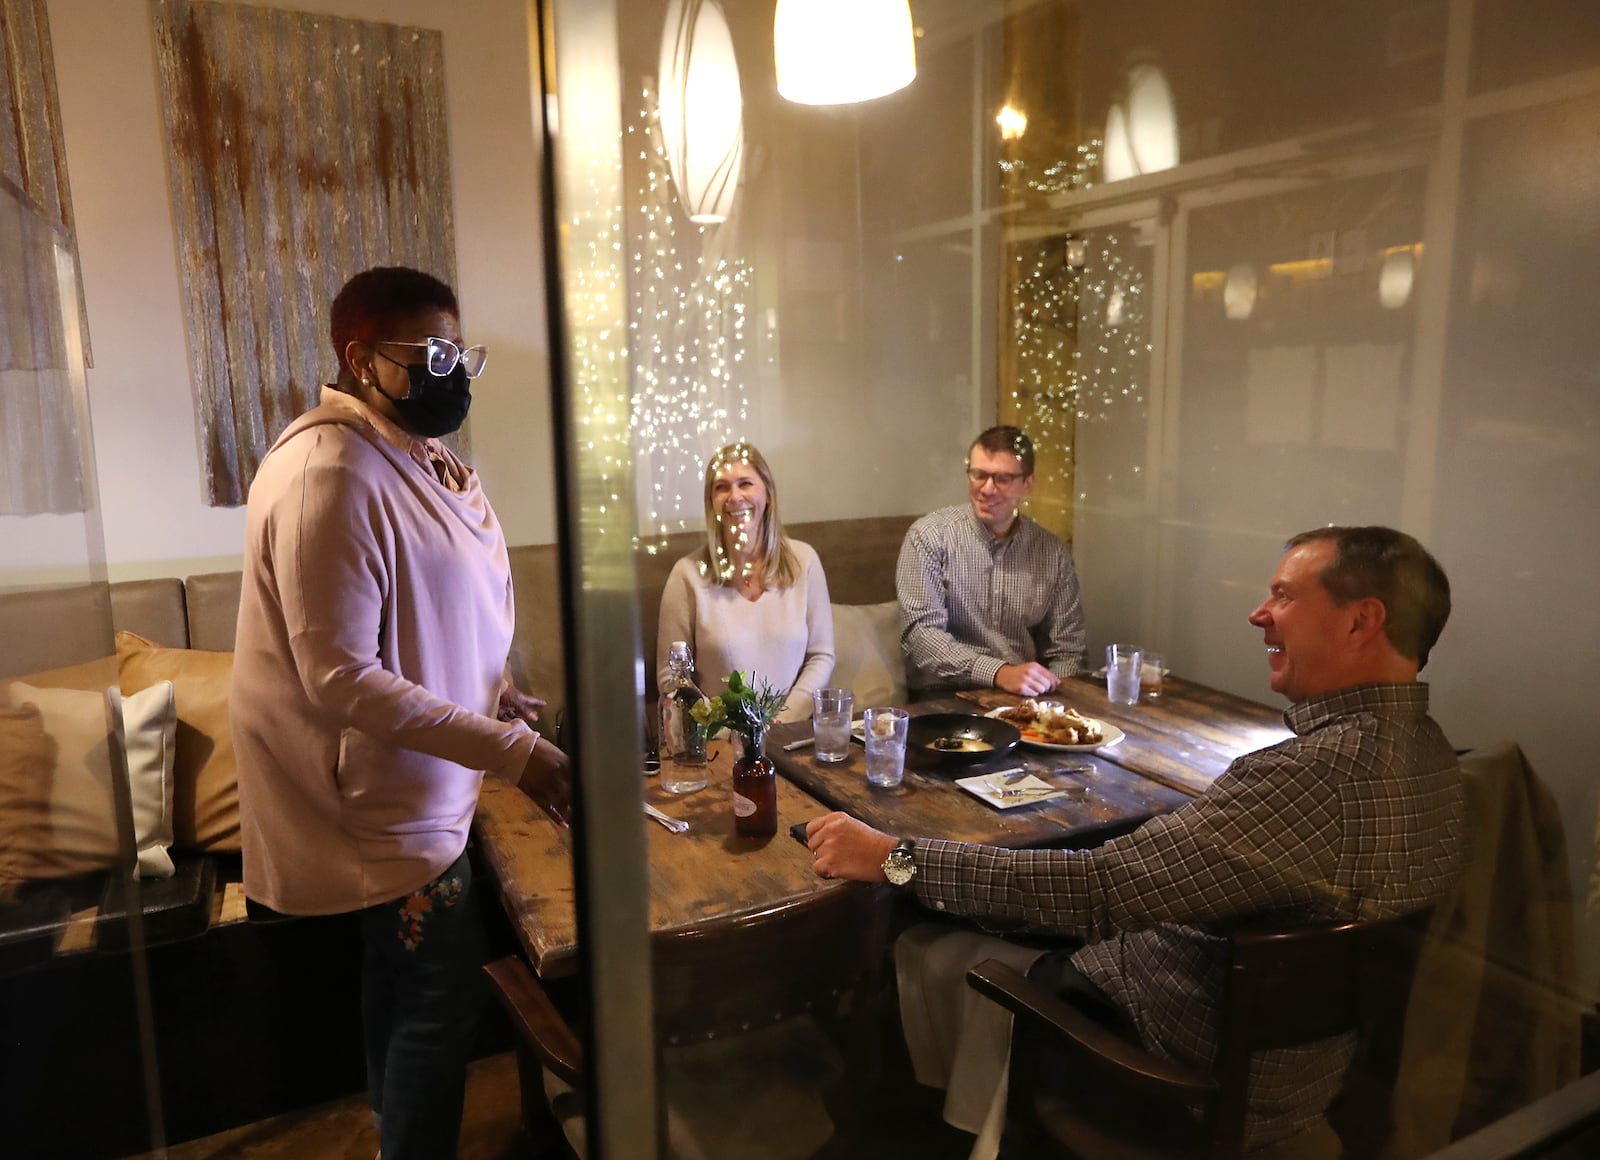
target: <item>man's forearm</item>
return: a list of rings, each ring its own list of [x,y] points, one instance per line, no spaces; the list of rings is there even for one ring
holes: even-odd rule
[[[914,628],[905,634],[908,681],[915,688],[950,686],[963,687],[992,687],[995,675],[1005,662],[998,656],[960,641],[947,633],[933,628]]]

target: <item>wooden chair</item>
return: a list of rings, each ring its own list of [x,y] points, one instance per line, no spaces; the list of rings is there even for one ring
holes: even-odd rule
[[[1232,935],[1215,1064],[1205,1072],[1147,1052],[1009,967],[990,959],[968,972],[968,985],[1060,1040],[1062,1050],[1082,1057],[1083,1074],[1094,1081],[1095,1098],[1074,1100],[1071,1093],[1026,1090],[1027,1076],[1015,1076],[1006,1140],[1026,1147],[1030,1156],[1042,1146],[1097,1160],[1127,1157],[1239,1157],[1243,1152],[1249,1061],[1257,1051],[1314,1042],[1351,1031],[1361,1032],[1357,1056],[1340,1099],[1360,1105],[1351,1117],[1361,1142],[1345,1141],[1346,1155],[1371,1155],[1387,1133],[1404,1015],[1421,941],[1431,910],[1397,918],[1291,930],[1239,929]],[[1199,1107],[1198,1120],[1186,1108]]]
[[[846,1075],[833,1109],[835,1122],[852,1114],[849,1097],[877,1072],[880,980],[892,893],[887,888],[846,885],[823,894],[690,930],[659,933],[651,940],[657,1050],[735,1036],[797,1016],[814,1015],[837,1045]],[[552,1110],[545,1105],[544,1069],[579,1091],[584,1083],[584,1053],[568,998],[558,1000],[519,956],[507,956],[484,968],[517,1033],[524,1117],[535,1136],[550,1126]]]

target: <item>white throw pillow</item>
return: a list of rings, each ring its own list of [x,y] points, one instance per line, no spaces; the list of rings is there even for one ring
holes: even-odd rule
[[[9,702],[16,705],[33,704],[40,710],[44,732],[56,742],[56,763],[49,779],[48,800],[51,838],[33,877],[64,877],[123,864],[123,847],[119,839],[111,760],[109,718],[104,693],[36,687],[17,681],[6,690]],[[175,872],[167,848],[172,842],[173,768],[176,728],[175,694],[171,681],[163,681],[122,700],[124,728],[123,749],[127,759],[138,876],[166,877]]]
[[[905,666],[899,643],[900,631],[898,605],[896,601],[867,605],[832,604],[836,659],[829,686],[850,689],[854,695],[854,711],[858,716],[865,708],[904,704],[907,696]]]

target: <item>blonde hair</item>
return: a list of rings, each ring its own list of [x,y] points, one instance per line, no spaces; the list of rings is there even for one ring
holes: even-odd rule
[[[707,577],[720,587],[738,583],[732,558],[724,539],[724,531],[713,502],[713,491],[719,472],[732,463],[745,463],[755,471],[764,485],[767,500],[760,524],[751,540],[753,550],[748,554],[760,563],[760,577],[764,588],[777,589],[790,587],[801,579],[801,564],[783,531],[778,512],[778,494],[770,467],[755,445],[739,440],[720,449],[708,460],[704,475],[704,507],[708,542],[701,554],[701,563]]]

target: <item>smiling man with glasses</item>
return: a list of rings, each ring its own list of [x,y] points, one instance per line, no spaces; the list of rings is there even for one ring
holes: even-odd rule
[[[913,690],[995,687],[1027,697],[1047,693],[1080,668],[1084,651],[1085,625],[1073,561],[1064,542],[1016,510],[1033,486],[1034,448],[1028,436],[1014,426],[993,426],[971,444],[966,464],[969,504],[947,507],[921,518],[908,530],[897,565],[897,588],[908,683]]]

